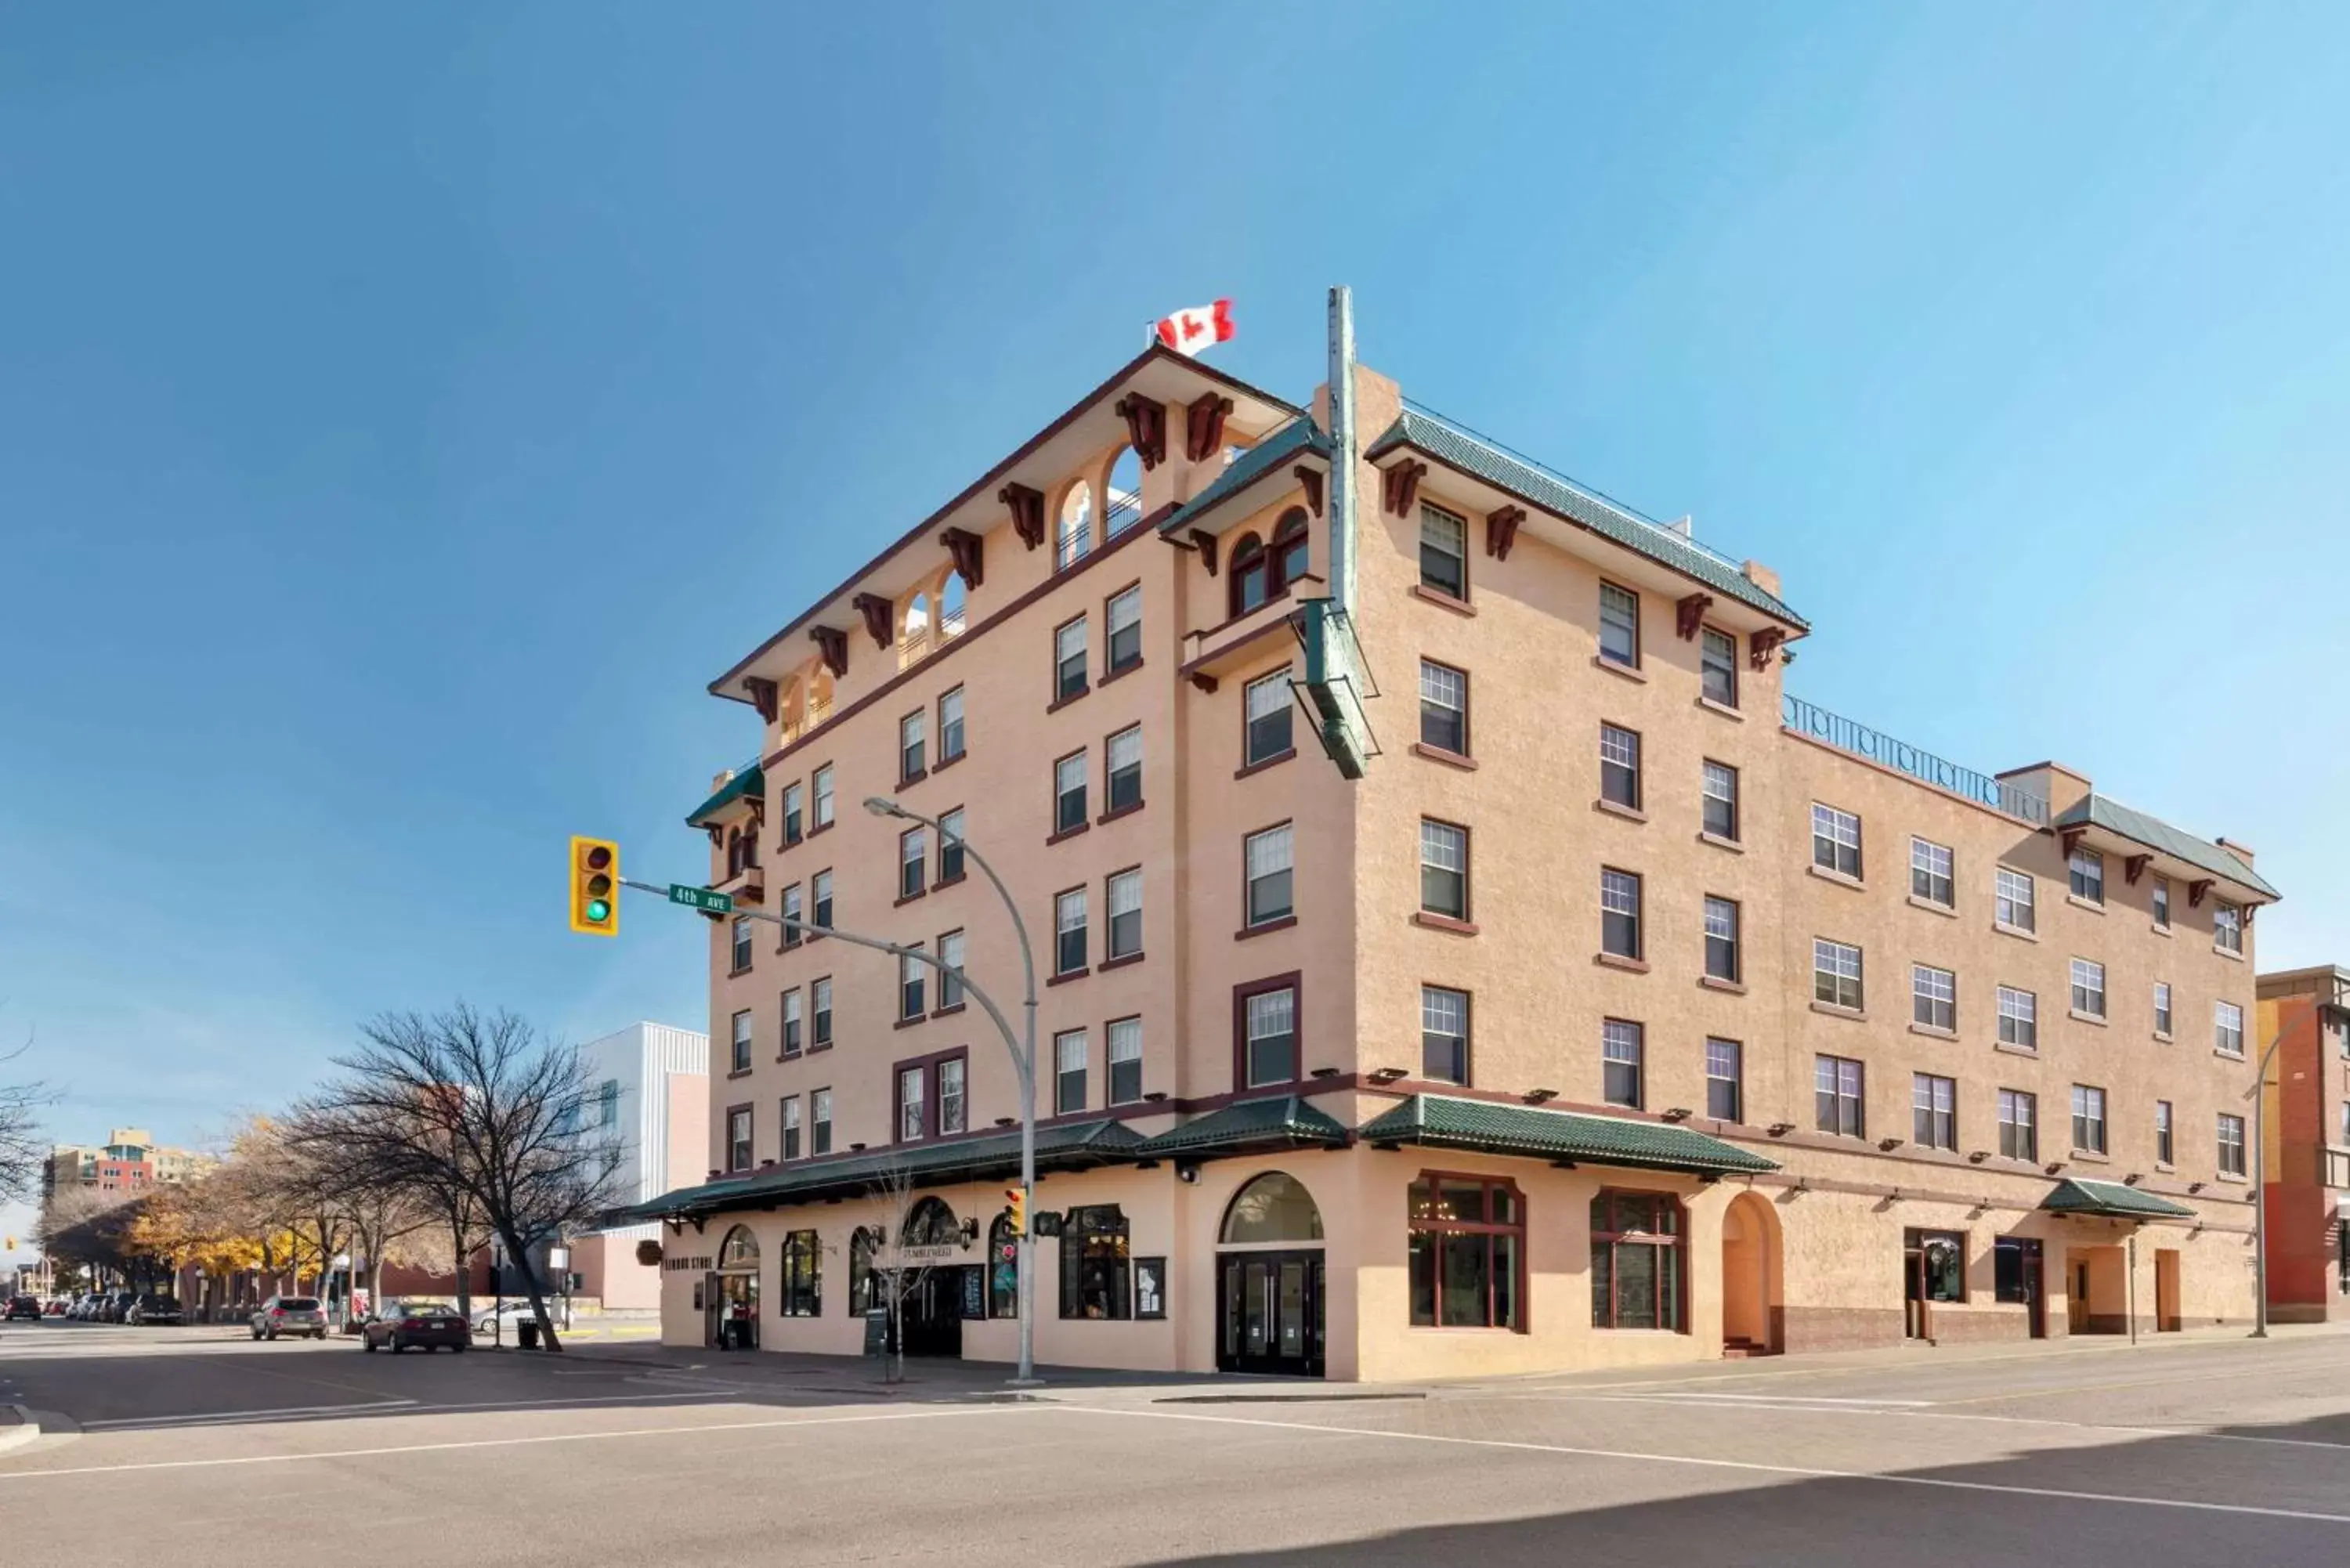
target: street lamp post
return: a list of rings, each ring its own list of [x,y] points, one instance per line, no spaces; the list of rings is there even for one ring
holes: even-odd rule
[[[2252,1194],[2255,1211],[2255,1326],[2250,1337],[2268,1337],[2267,1267],[2267,1233],[2265,1219],[2265,1086],[2270,1065],[2284,1036],[2281,1029],[2263,1052],[2250,1096],[2255,1104]]]

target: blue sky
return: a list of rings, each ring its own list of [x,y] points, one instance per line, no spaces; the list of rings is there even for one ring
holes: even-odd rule
[[[1222,294],[1238,301],[1227,369],[1298,398],[1320,379],[1323,289],[1354,286],[1363,356],[1417,396],[1720,546],[1774,565],[1814,626],[1789,689],[1985,770],[2055,756],[2147,810],[2251,844],[2288,898],[2258,929],[2264,967],[2350,956],[2334,808],[2350,777],[2326,700],[2346,652],[2331,580],[2350,476],[2344,405],[2350,382],[2350,12],[2335,6],[1523,7],[1353,6],[1344,27],[1202,4],[1181,29],[1107,10],[655,5],[47,7],[13,16],[0,82],[0,1035],[37,1025],[35,1069],[65,1087],[59,1137],[130,1123],[190,1141],[302,1088],[371,1012],[470,996],[580,1038],[638,1017],[703,1021],[700,926],[634,913],[618,944],[564,931],[556,867],[568,832],[611,832],[646,871],[697,872],[701,846],[680,823],[713,772],[756,749],[749,711],[704,696],[704,682],[1131,354],[1148,317]]]

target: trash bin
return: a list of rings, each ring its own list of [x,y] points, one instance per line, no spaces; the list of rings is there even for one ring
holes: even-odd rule
[[[539,1331],[539,1324],[534,1320],[521,1320],[516,1324],[518,1348],[525,1350],[534,1350],[537,1348]]]

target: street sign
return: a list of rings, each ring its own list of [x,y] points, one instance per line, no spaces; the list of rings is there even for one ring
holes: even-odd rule
[[[732,913],[733,907],[733,896],[694,886],[670,884],[669,898],[671,902],[708,912],[723,914]]]

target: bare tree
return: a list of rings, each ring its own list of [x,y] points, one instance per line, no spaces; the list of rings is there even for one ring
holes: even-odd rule
[[[36,1177],[48,1151],[39,1134],[39,1110],[55,1100],[56,1094],[39,1082],[0,1083],[0,1202],[21,1199],[31,1196]],[[31,1051],[35,1034],[29,1028],[23,1043],[0,1056],[0,1070],[5,1070]]]
[[[549,1349],[560,1349],[532,1246],[598,1223],[617,1201],[616,1178],[624,1153],[617,1142],[585,1135],[590,1081],[577,1048],[541,1038],[522,1018],[505,1010],[485,1014],[462,1002],[437,1014],[387,1012],[363,1028],[359,1047],[335,1063],[344,1075],[312,1103],[312,1110],[339,1120],[354,1158],[374,1180],[445,1198],[444,1219],[471,1213],[522,1268],[534,1316]]]
[[[281,1125],[285,1142],[301,1167],[295,1186],[305,1206],[317,1215],[321,1231],[331,1218],[339,1221],[353,1254],[366,1262],[369,1300],[380,1303],[382,1267],[396,1253],[418,1253],[411,1239],[443,1221],[435,1192],[411,1179],[404,1179],[402,1171],[374,1158],[373,1139],[350,1113],[313,1104],[298,1106]],[[466,1300],[462,1253],[456,1261],[461,1304]]]
[[[932,1236],[919,1223],[930,1211],[907,1164],[893,1157],[886,1157],[868,1182],[868,1193],[875,1199],[881,1214],[868,1260],[868,1289],[871,1303],[884,1307],[889,1315],[889,1334],[884,1358],[885,1381],[900,1382],[904,1375],[904,1305],[922,1290],[940,1260],[932,1250],[961,1239]]]

